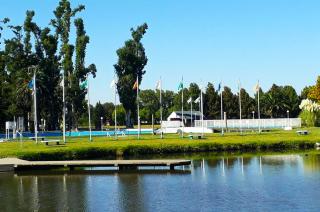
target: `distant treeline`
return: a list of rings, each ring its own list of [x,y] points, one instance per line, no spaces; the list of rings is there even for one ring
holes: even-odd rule
[[[308,87],[305,88],[299,96],[293,86],[281,86],[274,84],[267,92],[260,89],[260,104],[261,118],[280,118],[287,117],[289,110],[289,116],[294,118],[298,116],[300,112],[299,105],[302,99],[307,98],[308,92]],[[152,123],[152,113],[156,122],[159,122],[160,118],[160,107],[159,90],[154,90],[148,89],[146,90],[141,90],[139,94],[140,102],[140,111],[141,121],[143,122]],[[203,97],[204,105],[204,116],[208,119],[220,119],[221,117],[220,93],[215,89],[219,85],[214,86],[212,83],[208,83],[204,91]],[[233,93],[229,87],[226,86],[222,89],[223,105],[224,112],[226,112],[229,119],[239,119],[239,93]],[[182,91],[176,92],[165,90],[167,91],[162,91],[162,96],[163,118],[166,119],[172,111],[180,111],[182,104],[181,99]],[[93,119],[96,127],[100,128],[101,119],[99,118],[103,117],[103,123],[113,124],[114,103],[107,103],[101,104],[99,101],[93,108]],[[257,93],[255,96],[250,96],[246,90],[242,88],[241,91],[241,98],[242,118],[252,119],[254,114],[256,119],[258,115]],[[191,97],[193,101],[199,97],[200,93],[200,87],[195,83],[191,83],[188,88],[183,88],[184,96],[184,110],[190,110],[192,105],[186,102]],[[125,120],[124,109],[118,105],[117,119],[120,125],[125,125]],[[193,103],[193,110],[199,110],[199,104]],[[81,121],[85,126],[87,119],[85,113]]]

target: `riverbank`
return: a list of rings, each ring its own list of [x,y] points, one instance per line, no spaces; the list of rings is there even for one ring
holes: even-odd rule
[[[93,142],[89,142],[87,138],[68,138],[67,144],[59,145],[50,144],[47,146],[41,143],[36,144],[34,141],[14,142],[8,142],[0,143],[0,158],[9,157],[15,157],[27,160],[62,160],[85,159],[103,158],[108,159],[112,159],[124,157],[130,157],[154,154],[193,153],[191,152],[225,152],[276,151],[299,150],[313,149],[316,142],[320,142],[320,129],[316,128],[306,129],[311,133],[308,135],[297,135],[295,130],[291,131],[278,131],[264,132],[260,134],[252,132],[241,135],[238,133],[231,133],[223,136],[216,134],[205,135],[204,139],[197,140],[197,139],[192,140],[188,138],[179,138],[178,135],[165,135],[165,139],[160,139],[159,136],[143,135],[138,141],[137,136],[120,137],[116,141],[111,137],[94,137]]]

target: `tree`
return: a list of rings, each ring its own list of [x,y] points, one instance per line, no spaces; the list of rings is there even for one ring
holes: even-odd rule
[[[109,124],[114,124],[112,117],[113,111],[114,113],[115,105],[113,103],[107,102],[103,104],[103,105],[105,112],[105,122],[109,122]]]
[[[310,89],[308,93],[308,98],[319,103],[320,101],[320,76],[318,76],[316,83],[316,85],[315,85],[310,88],[308,89]]]
[[[314,87],[312,86],[306,86],[306,88],[305,86],[301,92],[300,96],[300,100],[307,99],[308,99],[308,96],[311,91],[311,89]]]
[[[126,112],[123,106],[124,105],[119,105],[115,106],[117,107],[117,123],[118,127],[120,125],[125,125],[126,119]],[[113,111],[112,115],[113,123],[115,120],[115,111]]]
[[[195,83],[190,83],[187,94],[188,95],[187,98],[189,99],[191,96],[193,103],[193,110],[196,111],[196,110],[200,111],[199,104],[194,104],[194,102],[200,95],[200,90],[199,86]],[[189,107],[187,108],[190,108],[190,104]]]
[[[242,118],[247,119],[252,118],[252,111],[254,111],[255,107],[255,103],[254,99],[250,97],[250,96],[243,87],[241,90],[241,100],[242,114]]]
[[[141,107],[141,114],[140,112],[141,119],[150,123],[152,122],[152,115],[154,115],[155,116],[157,111],[159,107],[159,99],[154,90],[148,89],[146,90],[142,90],[139,95],[140,95]]]
[[[76,28],[76,42],[75,46],[69,43],[72,18],[78,13],[85,9],[85,5],[80,5],[75,8],[71,8],[70,2],[67,0],[61,0],[58,6],[54,12],[55,18],[51,20],[51,24],[55,29],[55,37],[60,39],[61,44],[60,51],[61,64],[64,71],[66,92],[66,93],[67,121],[73,130],[78,127],[78,119],[85,110],[85,96],[87,92],[87,88],[81,89],[79,84],[87,80],[88,73],[91,73],[95,78],[96,68],[94,63],[85,68],[85,59],[86,47],[89,42],[89,38],[86,34],[83,21],[81,18],[75,19],[74,23]],[[75,50],[75,62],[72,61]]]
[[[219,96],[212,83],[208,83],[204,97],[204,116],[208,119],[219,119],[221,118],[220,105],[220,100]]]
[[[169,91],[167,90],[162,92],[162,101],[163,110],[162,112],[164,121],[167,118],[174,109],[174,99],[175,95],[173,91]],[[159,117],[160,117],[160,109],[158,109],[157,113],[156,111],[156,116]],[[157,93],[157,96],[159,96],[159,90]]]
[[[224,112],[228,113],[227,114],[227,118],[230,119],[235,119],[239,118],[239,104],[236,102],[239,102],[237,95],[234,95],[229,87],[225,86],[223,92],[222,91],[223,99],[223,104]]]
[[[283,106],[284,110],[288,110],[290,112],[290,116],[292,117],[296,117],[299,115],[300,111],[299,107],[300,101],[299,97],[296,92],[294,88],[291,86],[287,86],[284,86],[282,90],[283,96]]]
[[[133,88],[134,83],[138,77],[140,85],[145,72],[144,68],[148,60],[145,53],[145,50],[141,41],[142,38],[149,26],[145,23],[143,25],[139,26],[135,30],[131,28],[131,33],[132,39],[126,41],[124,47],[117,50],[118,62],[114,65],[115,71],[118,77],[117,88],[120,100],[126,112],[126,127],[133,127],[133,120],[135,116],[137,107],[136,102],[136,92]]]
[[[103,106],[100,102],[101,101],[97,102],[95,108],[94,106],[93,115],[93,122],[95,126],[95,129],[98,130],[102,130],[101,121],[101,116],[103,119],[102,121],[104,121],[106,112],[104,107]]]

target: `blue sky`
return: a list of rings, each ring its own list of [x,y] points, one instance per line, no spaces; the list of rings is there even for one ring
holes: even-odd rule
[[[91,39],[87,51],[87,64],[93,63],[97,65],[98,71],[96,79],[91,80],[91,98],[93,103],[99,101],[112,101],[112,91],[109,86],[114,74],[113,64],[117,62],[116,50],[123,45],[124,41],[130,38],[130,28],[148,22],[149,29],[143,40],[149,60],[141,88],[154,88],[157,80],[162,76],[164,89],[176,90],[182,74],[186,84],[193,82],[205,84],[209,81],[215,84],[221,81],[235,91],[239,78],[243,87],[252,94],[253,87],[259,79],[263,90],[269,89],[272,83],[283,85],[293,85],[299,94],[304,86],[314,84],[320,69],[320,1],[312,0],[185,0],[119,0],[107,1],[93,0],[89,1],[71,1],[73,6],[84,3],[87,9],[79,15],[85,19],[86,30]],[[35,19],[41,26],[45,26],[53,16],[52,12],[59,1],[22,0],[1,0],[0,17],[9,17],[14,25],[23,23],[26,9],[33,9],[36,13]]]

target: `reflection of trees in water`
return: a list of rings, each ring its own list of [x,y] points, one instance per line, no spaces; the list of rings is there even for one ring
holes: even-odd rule
[[[140,181],[141,179],[139,174],[121,173],[120,173],[116,176],[118,176],[118,180],[119,192],[118,190],[119,198],[119,206],[121,209],[121,211],[145,211],[144,208],[144,202],[148,201],[143,199],[145,198],[145,197],[143,193],[142,183]]]
[[[303,159],[304,170],[308,172],[319,172],[320,170],[320,155],[316,154],[308,154],[310,155],[306,155],[302,157]]]
[[[1,198],[0,205],[1,210],[6,211],[39,211],[37,210],[46,211],[66,211],[71,210],[83,211],[85,208],[85,197],[86,193],[85,182],[85,178],[71,175],[67,176],[61,175],[45,176],[47,175],[36,176],[19,176],[13,177],[13,175],[9,175],[6,177],[0,174],[0,187],[1,191],[0,198]]]

